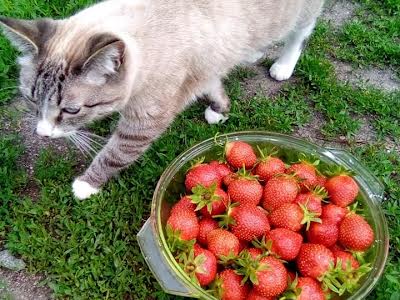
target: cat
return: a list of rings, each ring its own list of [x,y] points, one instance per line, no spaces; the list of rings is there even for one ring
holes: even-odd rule
[[[99,192],[101,187],[114,175],[134,162],[168,127],[176,116],[199,97],[205,96],[211,101],[205,112],[205,119],[211,124],[227,121],[230,101],[224,90],[221,80],[236,65],[254,63],[264,55],[268,45],[286,38],[286,42],[281,55],[270,69],[270,76],[279,81],[288,79],[292,74],[306,40],[311,34],[323,5],[323,0],[132,0],[108,0],[91,6],[66,19],[58,20],[51,19],[21,20],[0,16],[0,24],[6,35],[22,54],[18,59],[20,70],[20,92],[37,115],[37,134],[51,138],[66,137],[73,138],[84,125],[116,112],[121,115],[117,128],[105,146],[96,156],[84,174],[76,178],[72,185],[74,195],[81,200]]]

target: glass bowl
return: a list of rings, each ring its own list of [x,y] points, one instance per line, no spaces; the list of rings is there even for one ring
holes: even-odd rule
[[[300,153],[317,157],[322,164],[334,164],[342,166],[355,172],[355,179],[358,183],[360,188],[360,203],[364,210],[366,218],[373,228],[375,235],[375,241],[367,255],[367,260],[371,262],[372,270],[368,275],[364,277],[359,289],[351,295],[343,296],[339,299],[361,299],[365,297],[371,292],[381,276],[387,259],[389,246],[389,235],[386,221],[380,205],[383,198],[384,189],[378,179],[374,176],[350,154],[342,150],[321,147],[291,136],[268,132],[236,132],[209,139],[192,147],[177,157],[167,168],[162,175],[158,183],[153,196],[150,218],[146,222],[138,235],[138,241],[144,257],[152,272],[165,292],[176,295],[211,300],[217,299],[208,294],[201,288],[191,282],[189,278],[179,266],[168,248],[166,240],[165,226],[171,207],[185,191],[184,182],[185,173],[190,166],[190,162],[196,158],[205,157],[207,161],[218,158],[218,154],[223,150],[220,146],[216,145],[216,141],[222,143],[226,141],[241,140],[253,145],[265,146],[272,145],[281,150],[281,154],[290,160]]]

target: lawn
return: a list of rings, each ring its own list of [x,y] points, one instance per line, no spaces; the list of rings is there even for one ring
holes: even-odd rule
[[[295,79],[282,87],[279,92],[270,97],[261,91],[254,96],[247,96],[242,83],[255,75],[248,68],[235,69],[226,80],[226,88],[232,100],[232,111],[229,121],[222,125],[208,126],[203,119],[204,105],[196,104],[180,115],[168,130],[137,163],[106,185],[102,193],[83,202],[73,198],[70,185],[80,168],[75,151],[61,158],[53,148],[43,149],[34,166],[34,178],[29,178],[27,170],[17,163],[27,151],[16,130],[0,130],[0,249],[6,247],[25,260],[29,272],[46,274],[46,283],[60,299],[178,299],[163,293],[148,269],[140,253],[135,236],[148,216],[152,194],[159,177],[165,168],[179,153],[198,142],[220,133],[252,129],[265,130],[293,134],[300,128],[306,128],[316,115],[322,116],[323,124],[318,130],[321,144],[327,142],[346,149],[368,166],[371,171],[381,179],[386,188],[386,199],[382,205],[388,221],[391,238],[390,254],[384,276],[368,299],[400,299],[400,149],[400,91],[388,92],[367,86],[355,87],[339,80],[335,72],[335,62],[340,61],[358,67],[372,66],[379,68],[389,68],[400,76],[400,0],[359,0],[354,17],[336,30],[329,22],[320,22],[296,70]],[[0,15],[29,18],[46,16],[59,17],[66,16],[94,1],[82,0],[69,1],[23,0],[0,0]],[[11,111],[9,107],[15,95],[17,71],[14,61],[16,53],[4,38],[0,36],[0,121],[8,120],[17,129],[19,116]],[[92,129],[105,135],[112,131],[113,121],[96,123]],[[32,199],[24,192],[27,183],[36,185],[40,190],[38,199]],[[367,121],[375,134],[366,141],[359,141],[363,133]],[[263,64],[268,67],[272,62],[267,60]]]

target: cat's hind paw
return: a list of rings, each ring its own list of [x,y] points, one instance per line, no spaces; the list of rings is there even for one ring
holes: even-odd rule
[[[289,79],[292,75],[295,67],[289,64],[284,64],[276,62],[271,66],[270,71],[270,76],[276,80],[279,81],[281,81]]]
[[[94,187],[87,182],[79,179],[75,179],[72,185],[72,188],[74,196],[79,199],[82,200],[89,198],[90,196],[98,193],[100,189]]]
[[[205,117],[209,125],[210,124],[214,124],[223,123],[229,118],[220,113],[216,112],[209,106],[205,111]]]

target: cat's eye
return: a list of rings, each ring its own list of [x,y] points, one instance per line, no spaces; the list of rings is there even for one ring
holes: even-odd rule
[[[82,109],[81,108],[71,107],[66,107],[61,110],[64,112],[70,114],[75,114],[80,113],[78,112]]]

